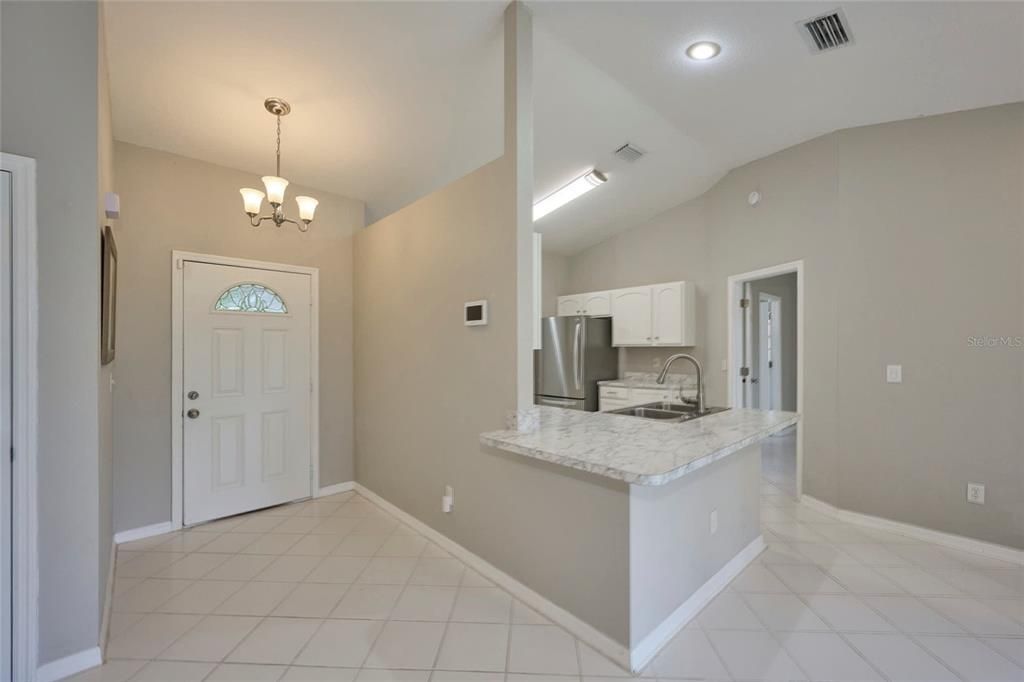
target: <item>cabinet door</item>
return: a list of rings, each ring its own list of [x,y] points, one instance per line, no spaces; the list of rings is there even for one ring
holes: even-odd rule
[[[639,287],[613,291],[611,301],[613,346],[647,346],[652,344],[652,287]]]
[[[611,316],[611,311],[610,292],[605,291],[603,292],[596,292],[588,293],[583,295],[583,306],[584,314],[590,316]]]
[[[557,312],[558,316],[573,316],[582,314],[583,306],[582,301],[582,297],[578,295],[571,295],[558,297],[557,304]]]
[[[682,283],[668,283],[653,286],[653,342],[657,345],[682,345],[683,337],[682,320]]]

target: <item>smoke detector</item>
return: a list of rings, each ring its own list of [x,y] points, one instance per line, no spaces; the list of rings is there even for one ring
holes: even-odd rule
[[[837,10],[799,22],[798,27],[812,53],[825,52],[840,48],[853,42],[853,37],[844,13],[841,9]]]
[[[638,148],[628,143],[626,143],[614,151],[615,156],[621,160],[629,162],[634,162],[641,158],[645,153]]]

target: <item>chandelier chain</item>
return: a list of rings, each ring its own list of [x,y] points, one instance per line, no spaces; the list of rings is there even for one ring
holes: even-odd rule
[[[276,138],[276,175],[280,178],[280,158],[281,136],[281,116],[277,114],[276,119],[277,123],[276,130],[277,131]]]

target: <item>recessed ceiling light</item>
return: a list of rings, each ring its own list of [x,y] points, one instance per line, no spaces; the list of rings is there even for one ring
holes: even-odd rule
[[[715,57],[720,53],[721,49],[720,45],[714,42],[708,41],[700,41],[689,46],[686,51],[687,56],[694,60],[703,61],[711,59]]]

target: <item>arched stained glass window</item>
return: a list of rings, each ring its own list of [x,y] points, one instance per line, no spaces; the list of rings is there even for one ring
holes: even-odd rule
[[[287,313],[287,308],[281,297],[273,290],[260,284],[254,283],[241,283],[230,288],[219,297],[213,309],[219,311],[266,313]]]

